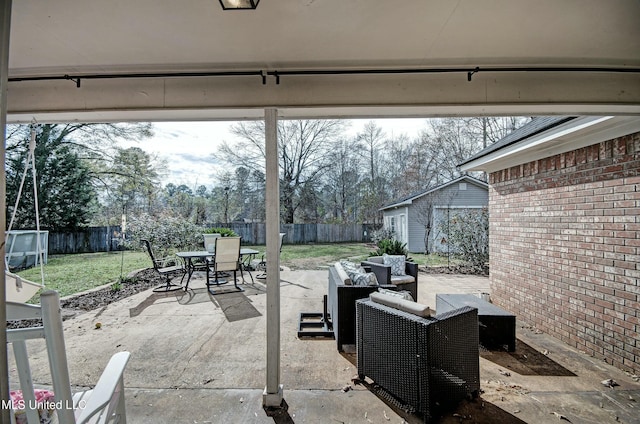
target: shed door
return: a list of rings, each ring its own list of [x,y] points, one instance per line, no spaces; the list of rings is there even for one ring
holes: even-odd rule
[[[396,236],[398,240],[399,241],[403,243],[408,243],[407,234],[408,233],[407,228],[407,223],[406,214],[400,214],[398,217],[398,221],[396,231]]]

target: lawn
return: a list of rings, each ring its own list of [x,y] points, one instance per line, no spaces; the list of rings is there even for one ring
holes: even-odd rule
[[[107,284],[112,284],[127,276],[130,272],[151,266],[151,261],[144,251],[126,251],[124,252],[107,252],[84,254],[56,255],[49,255],[48,263],[44,268],[46,288],[57,290],[62,297]],[[281,254],[281,264],[292,269],[301,269],[306,266],[314,269],[344,258],[348,258],[357,262],[366,258],[375,249],[370,245],[362,243],[341,244],[284,245]],[[420,265],[436,266],[441,265],[447,265],[447,258],[434,255],[410,254],[411,258]],[[41,281],[40,268],[32,268],[18,273],[25,278],[37,282]],[[265,246],[248,246],[261,252],[265,252]],[[31,301],[38,302],[36,298]]]

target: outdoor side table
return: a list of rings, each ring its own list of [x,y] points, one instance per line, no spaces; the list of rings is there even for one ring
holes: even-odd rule
[[[438,315],[465,306],[470,306],[478,309],[479,332],[479,337],[481,345],[487,348],[507,346],[508,351],[515,352],[516,338],[516,316],[511,313],[472,294],[436,294],[436,310]]]

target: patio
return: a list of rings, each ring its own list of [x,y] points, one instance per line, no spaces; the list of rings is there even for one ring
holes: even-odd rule
[[[265,376],[266,324],[266,297],[264,284],[246,285],[244,294],[236,292],[212,297],[207,294],[202,276],[195,274],[190,286],[194,291],[158,294],[148,290],[104,308],[79,315],[65,322],[66,339],[72,384],[94,384],[111,354],[121,349],[133,353],[125,374],[128,421],[134,423],[191,423],[394,422],[420,422],[417,416],[405,414],[366,387],[350,382],[356,373],[353,355],[338,353],[334,340],[324,339],[299,340],[296,335],[298,314],[302,311],[320,311],[327,288],[327,271],[281,271],[281,374],[289,413],[269,418],[261,407]],[[481,400],[463,405],[443,418],[441,422],[556,422],[562,416],[574,423],[637,422],[640,397],[640,383],[621,371],[586,355],[536,330],[517,325],[518,346],[515,353],[483,352],[480,358],[482,395]],[[489,281],[484,277],[420,273],[419,296],[425,304],[435,305],[435,293],[488,293]],[[32,362],[35,382],[46,383],[49,378],[43,356],[33,346],[30,350],[42,359]],[[600,384],[604,379],[613,379],[620,385],[611,389]],[[12,380],[16,372],[10,364]]]

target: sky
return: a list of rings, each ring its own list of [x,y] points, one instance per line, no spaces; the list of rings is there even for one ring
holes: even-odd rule
[[[233,143],[236,138],[230,131],[230,127],[236,122],[162,122],[154,123],[154,136],[142,142],[121,142],[122,147],[136,146],[165,160],[167,165],[162,183],[164,185],[171,182],[177,185],[184,184],[193,189],[200,185],[204,185],[210,188],[214,185],[216,174],[223,170],[222,164],[215,164],[212,154],[223,141]],[[427,120],[423,118],[399,118],[395,119],[376,119],[372,121],[382,128],[387,137],[395,137],[405,134],[411,138],[415,138],[426,125]],[[346,134],[356,136],[370,119],[353,119],[347,120],[350,124]]]

